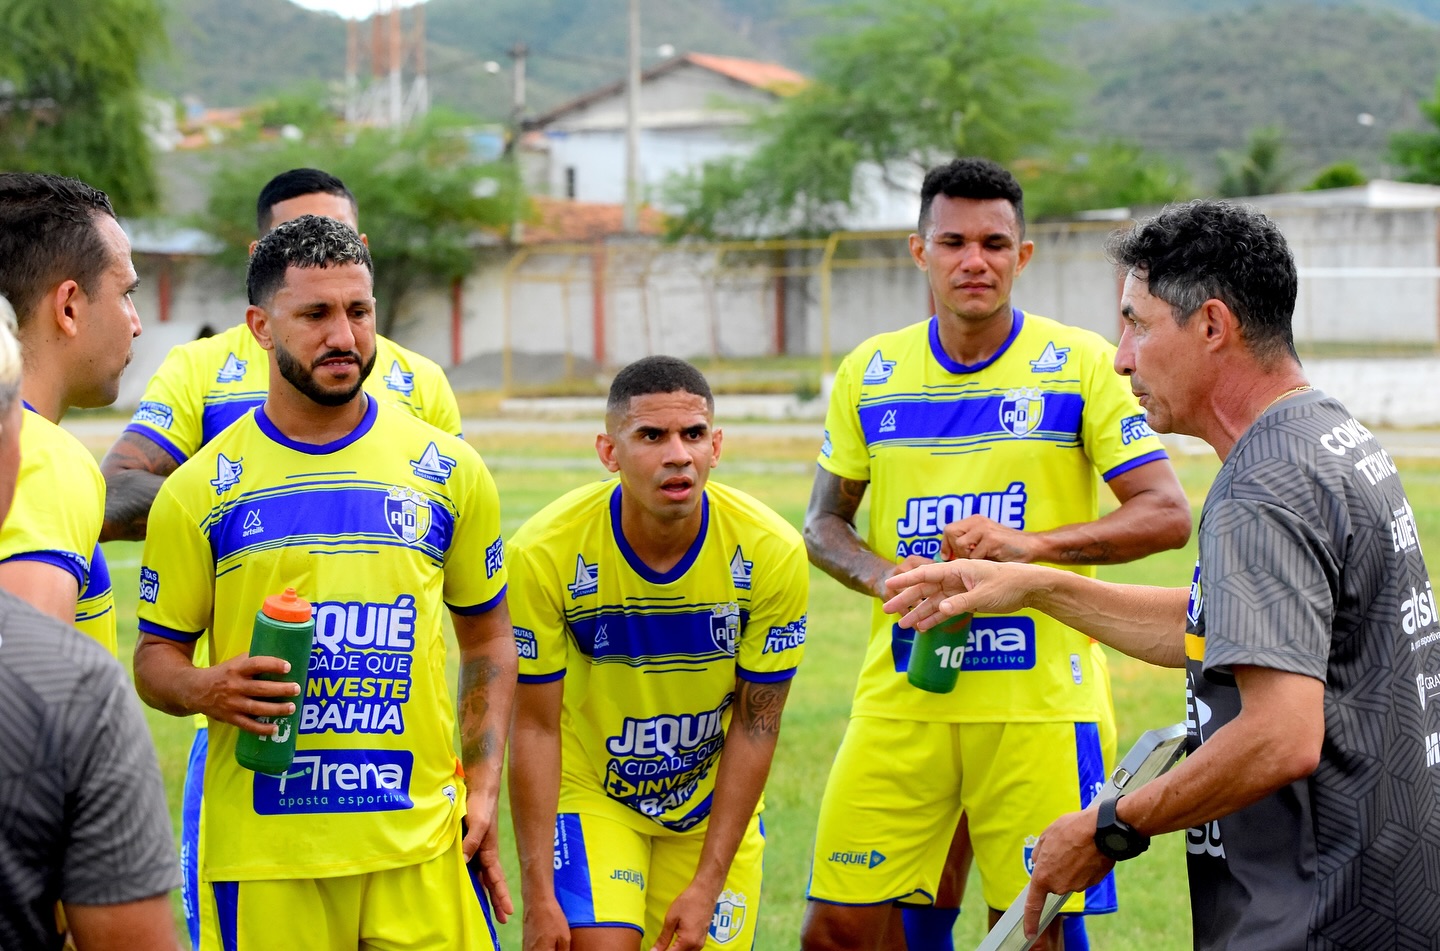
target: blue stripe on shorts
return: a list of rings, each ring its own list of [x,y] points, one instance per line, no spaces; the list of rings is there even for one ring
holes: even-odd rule
[[[208,728],[196,729],[189,756],[183,786],[181,816],[182,897],[187,931],[194,951],[200,950],[199,880],[198,859],[201,804],[205,766],[208,753]]]
[[[1080,804],[1082,809],[1088,807],[1105,781],[1105,770],[1097,723],[1081,722],[1075,724],[1075,728]],[[1118,906],[1113,870],[1102,881],[1086,890],[1084,914],[1114,913]]]
[[[554,878],[555,893],[567,921],[572,927],[598,924],[598,920],[595,908],[587,853],[579,815],[572,813],[557,814],[555,838],[555,856],[556,866]]]
[[[238,882],[212,882],[212,889],[215,902],[221,941],[223,951],[238,951]]]
[[[471,883],[473,887],[488,929],[494,951],[501,951],[498,935],[487,894],[482,882],[478,873],[478,862],[473,860],[467,867]]]

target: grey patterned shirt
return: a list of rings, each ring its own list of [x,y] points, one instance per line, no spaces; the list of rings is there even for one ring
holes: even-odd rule
[[[179,869],[155,751],[136,697],[119,664],[95,641],[0,591],[0,949],[59,948],[62,943],[55,926],[55,904],[105,905],[131,902],[165,893],[179,885]]]
[[[1313,775],[1186,836],[1195,948],[1234,951],[1440,948],[1440,620],[1415,529],[1415,519],[1390,456],[1339,402],[1315,391],[1292,398],[1265,413],[1238,441],[1207,496],[1199,531],[1199,555],[1189,614],[1187,655],[1187,695],[1191,750],[1237,716],[1241,705],[1230,668],[1248,664],[1323,679],[1325,732],[1320,762]]]

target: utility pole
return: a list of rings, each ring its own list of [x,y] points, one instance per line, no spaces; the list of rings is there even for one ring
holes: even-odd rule
[[[523,133],[523,124],[526,105],[526,60],[529,47],[523,42],[516,42],[508,52],[513,61],[512,102],[510,121],[510,138],[507,146],[513,178],[511,187],[512,197],[510,239],[512,244],[519,245],[523,240],[524,226],[521,219],[522,187],[520,139]]]
[[[640,21],[639,0],[629,0],[629,30],[627,86],[625,176],[625,194],[623,228],[628,233],[635,233],[638,229],[639,183],[638,159],[639,139],[640,61]]]

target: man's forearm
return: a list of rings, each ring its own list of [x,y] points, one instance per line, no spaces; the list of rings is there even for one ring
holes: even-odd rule
[[[1189,538],[1192,520],[1187,498],[1165,461],[1148,464],[1116,478],[1111,486],[1120,498],[1119,507],[1094,521],[1064,526],[1036,534],[1043,544],[1033,560],[1070,565],[1098,565],[1130,562],[1159,551],[1183,547]]]
[[[107,476],[104,520],[100,541],[120,540],[144,541],[148,525],[148,513],[166,477],[142,470],[124,469]]]
[[[511,810],[521,869],[522,898],[529,903],[553,897],[553,850],[560,781],[561,747],[557,723],[554,730],[525,723],[523,714],[518,713],[511,741],[509,780]]]
[[[1040,566],[1017,565],[1006,568],[1027,572],[1032,583],[1026,604],[1119,651],[1158,666],[1182,668],[1185,664],[1184,635],[1188,589],[1116,584],[1089,578],[1067,571]]]
[[[884,579],[895,570],[896,563],[882,558],[873,551],[858,534],[853,525],[836,515],[821,514],[807,517],[803,534],[809,560],[827,574],[853,591],[873,597],[881,593]]]
[[[470,793],[483,792],[492,796],[498,795],[507,726],[513,700],[515,669],[512,650],[508,669],[502,651],[487,647],[462,659],[460,674],[460,722],[461,754]]]
[[[142,639],[136,646],[133,665],[135,686],[138,694],[147,705],[171,716],[187,716],[199,712],[190,678],[196,670],[192,658],[176,645],[160,640],[152,640],[142,635]]]

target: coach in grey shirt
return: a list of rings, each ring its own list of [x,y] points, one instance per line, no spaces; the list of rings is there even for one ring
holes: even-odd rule
[[[1298,285],[1293,260],[1280,231],[1261,214],[1227,203],[1204,201],[1171,208],[1114,241],[1111,254],[1126,273],[1117,369],[1129,377],[1154,430],[1195,434],[1210,444],[1224,462],[1204,505],[1199,531],[1199,561],[1189,590],[1112,585],[1037,566],[965,561],[923,567],[893,578],[891,608],[922,629],[953,613],[1038,608],[1135,657],[1187,670],[1188,755],[1183,764],[1129,795],[1056,819],[1036,845],[1025,927],[1033,934],[1045,894],[1080,890],[1099,880],[1115,863],[1144,851],[1152,835],[1186,828],[1195,947],[1236,951],[1440,948],[1440,616],[1417,536],[1415,519],[1394,464],[1372,434],[1338,402],[1307,385],[1293,346],[1291,320]]]
[[[19,951],[62,948],[65,939],[56,923],[59,902],[78,951],[171,951],[178,947],[167,893],[179,885],[179,869],[154,748],[136,697],[117,662],[97,642],[8,594],[0,591],[0,950]],[[0,520],[10,507],[18,472],[21,417],[19,348],[12,331],[15,317],[0,296]]]

